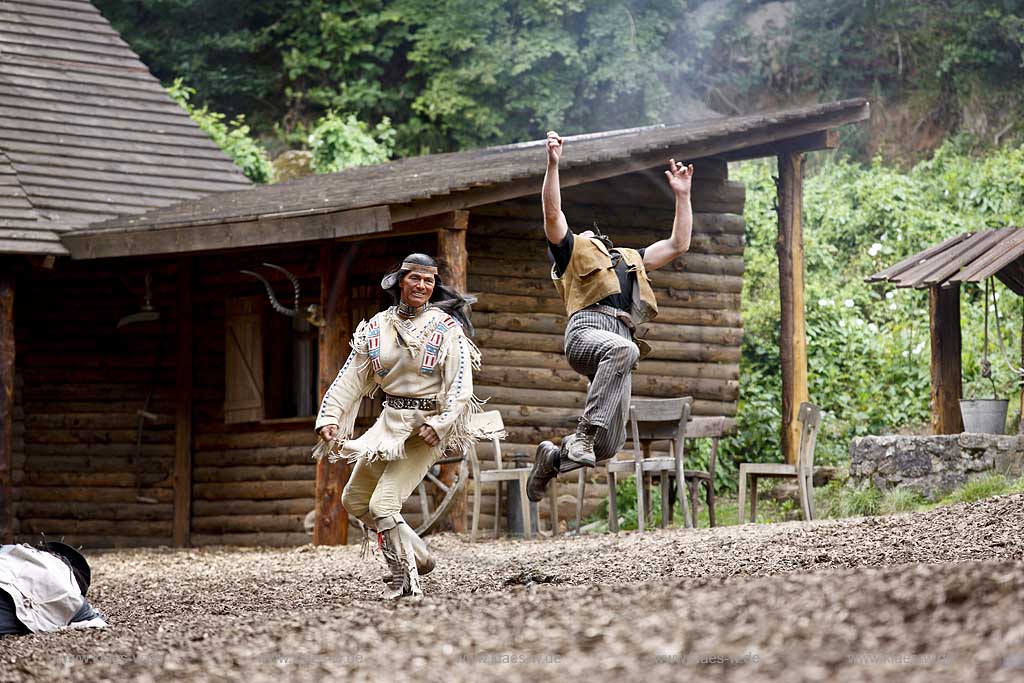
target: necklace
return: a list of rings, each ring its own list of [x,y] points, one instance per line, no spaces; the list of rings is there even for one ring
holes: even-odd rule
[[[403,301],[399,301],[397,308],[398,315],[404,318],[414,318],[426,310],[430,305],[430,301],[418,307],[414,307],[408,304]]]

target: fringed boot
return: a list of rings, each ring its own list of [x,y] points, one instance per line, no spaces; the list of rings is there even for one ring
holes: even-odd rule
[[[418,573],[422,576],[431,572],[435,566],[435,562],[429,551],[427,544],[416,532],[413,528],[403,521],[398,527],[404,543],[411,547],[413,552]]]
[[[376,524],[378,531],[378,545],[390,573],[385,578],[385,587],[381,595],[382,599],[389,600],[407,596],[422,596],[423,592],[420,586],[416,560],[412,544],[403,538],[401,527],[408,526],[399,514],[378,518]]]

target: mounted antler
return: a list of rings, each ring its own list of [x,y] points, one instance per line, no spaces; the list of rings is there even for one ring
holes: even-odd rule
[[[290,317],[295,317],[299,314],[300,290],[300,284],[298,278],[285,268],[265,261],[262,265],[285,274],[292,284],[294,292],[294,308],[288,308],[280,303],[277,299],[271,283],[259,273],[248,270],[240,270],[241,273],[253,276],[263,283],[271,305],[275,311]],[[311,324],[317,327],[322,327],[326,324],[318,304],[308,306],[302,317]]]

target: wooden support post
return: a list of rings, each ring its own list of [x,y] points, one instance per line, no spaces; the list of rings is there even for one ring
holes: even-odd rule
[[[453,213],[451,224],[438,231],[438,257],[445,268],[444,272],[448,279],[447,284],[464,293],[468,286],[468,254],[466,244],[466,235],[469,219],[469,213],[465,211],[457,211]],[[450,518],[453,530],[457,532],[465,532],[468,512],[466,495],[467,487],[463,487],[451,509]],[[440,479],[447,484],[453,483],[459,469],[457,464],[441,465]]]
[[[807,353],[804,311],[804,251],[802,231],[802,153],[781,154],[778,158],[779,175],[777,183],[778,216],[779,220],[777,250],[780,284],[780,333],[779,342],[782,377],[781,446],[787,463],[795,464],[799,445],[800,427],[797,421],[797,414],[800,403],[809,400],[808,386]]]
[[[1020,417],[1018,427],[1018,435],[1024,435],[1024,381],[1020,381],[1024,378],[1019,377],[1017,378],[1020,382]],[[1024,367],[1024,298],[1020,298],[1021,306],[1022,320],[1021,337],[1021,367]]]
[[[931,425],[933,434],[958,434],[964,430],[958,401],[962,396],[961,349],[960,284],[949,287],[929,287],[929,307],[931,350]]]
[[[348,269],[351,259],[337,259],[336,244],[328,243],[321,246],[320,271],[320,302],[327,324],[320,329],[319,342],[318,397],[322,397],[327,391],[337,375],[347,351],[351,334],[350,307],[350,294],[347,281]],[[348,514],[342,504],[342,494],[352,467],[345,461],[330,463],[325,459],[317,463],[315,488],[316,516],[312,542],[317,545],[343,545],[347,543],[348,533]],[[352,255],[358,245],[345,246]]]
[[[192,440],[193,328],[192,305],[192,258],[183,256],[178,262],[177,285],[177,306],[176,401],[174,487],[174,509],[173,532],[175,545],[180,547],[190,545],[192,486]]]
[[[15,278],[11,268],[6,263],[0,274],[0,543],[12,543],[14,534],[14,512],[12,499],[13,451],[13,422],[15,375],[14,297],[15,291]]]

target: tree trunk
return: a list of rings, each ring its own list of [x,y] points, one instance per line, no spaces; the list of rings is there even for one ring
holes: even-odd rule
[[[14,307],[15,279],[9,265],[5,262],[2,267],[6,272],[0,274],[0,543],[13,543],[14,523],[14,515],[12,499],[13,439],[13,425],[15,366]]]
[[[962,398],[960,288],[958,284],[948,288],[936,287],[929,288],[929,303],[931,352],[930,356],[931,384],[932,433],[937,435],[962,433],[963,425],[958,401]]]
[[[467,291],[468,279],[468,254],[466,244],[466,235],[469,217],[468,212],[457,211],[453,229],[441,229],[438,233],[438,256],[445,269],[449,285],[461,292]],[[468,487],[463,487],[453,503],[449,516],[453,530],[460,533],[466,531],[466,522],[468,513],[466,492]],[[449,486],[454,482],[459,470],[459,463],[441,465],[439,478]]]
[[[328,243],[321,246],[320,271],[321,281],[320,296],[322,312],[327,321],[319,336],[319,396],[323,397],[333,382],[340,368],[352,332],[349,314],[349,292],[347,276],[355,246],[348,247],[348,258],[342,259],[337,258],[336,245]],[[350,465],[344,461],[329,463],[325,458],[317,463],[315,491],[316,507],[316,518],[312,542],[317,545],[343,545],[347,543],[348,529],[348,514],[342,504],[342,493],[350,474]]]
[[[804,312],[804,251],[802,231],[802,154],[797,153],[778,156],[779,176],[777,183],[779,230],[777,246],[780,283],[780,301],[781,305],[779,346],[782,375],[782,415],[781,438],[782,451],[787,463],[796,464],[800,430],[796,417],[800,403],[809,400],[808,389],[807,353]]]
[[[175,546],[189,546],[191,516],[192,454],[192,367],[193,359],[192,300],[192,263],[190,257],[182,257],[178,262],[177,292],[178,296],[176,377],[175,458],[173,483],[174,489],[174,510],[173,533]]]

